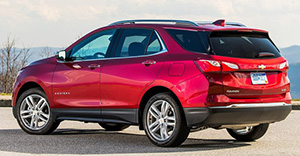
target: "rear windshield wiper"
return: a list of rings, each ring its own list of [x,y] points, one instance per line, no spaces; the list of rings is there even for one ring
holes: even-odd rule
[[[273,57],[276,55],[274,53],[268,52],[258,52],[258,55],[257,53],[256,58],[267,57]]]

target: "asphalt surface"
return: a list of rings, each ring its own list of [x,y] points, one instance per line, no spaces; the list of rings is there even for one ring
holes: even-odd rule
[[[86,123],[70,121],[64,121],[53,134],[47,135],[31,135],[27,134],[20,129],[16,121],[13,117],[11,112],[11,108],[3,107],[0,110],[0,155],[84,155],[95,155],[99,154],[112,155],[178,155],[228,155],[300,155],[300,126],[299,122],[300,116],[300,111],[292,111],[286,120],[271,125],[266,135],[255,142],[240,142],[236,141],[227,134],[226,130],[219,130],[209,129],[202,131],[191,133],[182,146],[174,148],[163,148],[152,145],[145,135],[144,131],[139,131],[137,126],[132,126],[121,132],[108,132],[103,130],[98,124],[92,123]]]

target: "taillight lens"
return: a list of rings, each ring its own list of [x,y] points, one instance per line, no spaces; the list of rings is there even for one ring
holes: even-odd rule
[[[233,63],[226,62],[222,62],[222,71],[234,71],[239,69],[239,66],[237,64]]]
[[[206,72],[217,72],[221,71],[221,66],[219,61],[211,60],[201,60],[197,61],[197,63],[201,71]]]
[[[197,62],[197,63],[201,71],[206,72],[213,72],[230,71],[234,71],[239,69],[239,66],[237,64],[233,63],[226,62],[222,61],[210,60],[200,60],[198,61]]]
[[[280,64],[279,65],[279,69],[282,70],[288,70],[289,69],[289,65],[287,61],[285,62],[284,62]]]

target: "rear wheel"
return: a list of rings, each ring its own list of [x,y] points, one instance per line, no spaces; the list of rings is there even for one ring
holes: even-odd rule
[[[99,125],[105,129],[107,131],[121,131],[129,127],[130,125],[125,124],[113,123],[99,123]]]
[[[24,131],[30,134],[47,134],[53,132],[58,126],[60,122],[54,120],[52,116],[51,109],[46,95],[41,89],[37,88],[33,88],[23,92],[17,101],[16,109],[17,107],[17,119],[20,126]]]
[[[234,138],[239,141],[253,141],[258,139],[262,137],[266,132],[268,128],[269,124],[261,124],[257,126],[250,126],[243,129],[227,129],[228,133]]]
[[[180,107],[170,94],[166,93],[160,93],[153,96],[147,103],[144,110],[143,117],[143,123],[147,136],[153,144],[164,147],[168,147],[177,146],[183,143],[189,135],[190,129],[187,127],[183,112]]]

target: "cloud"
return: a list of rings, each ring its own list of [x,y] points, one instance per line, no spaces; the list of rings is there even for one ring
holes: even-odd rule
[[[234,12],[233,4],[232,1],[217,0],[213,0],[215,1],[212,1],[212,3],[217,10],[220,14],[225,16],[231,14],[235,13]]]
[[[44,4],[38,6],[34,6],[32,10],[35,11],[42,17],[49,21],[56,21],[60,19],[61,17],[61,10],[58,8],[48,6]]]
[[[5,6],[6,7],[10,5],[9,1],[0,1],[0,6]]]
[[[15,4],[18,9],[19,7],[19,11],[20,11],[24,12],[26,16],[33,19],[33,20],[39,17],[42,19],[49,21],[56,21],[60,19],[61,17],[61,8],[58,6],[49,5],[48,3],[43,0],[20,0]],[[22,10],[25,9],[26,11]]]

